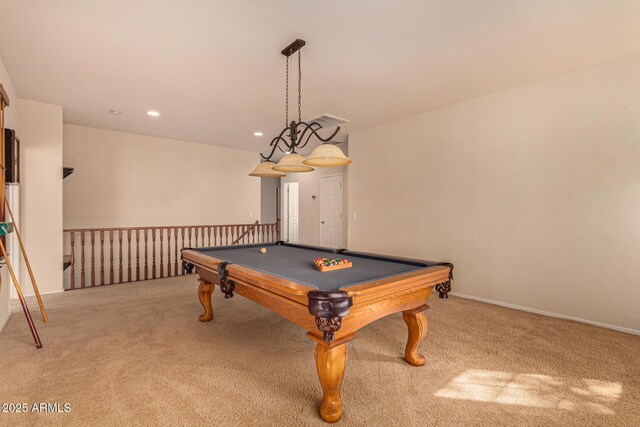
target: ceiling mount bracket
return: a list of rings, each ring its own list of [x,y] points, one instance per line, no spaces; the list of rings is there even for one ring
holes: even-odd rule
[[[299,50],[304,46],[307,45],[305,41],[301,39],[297,39],[294,41],[289,45],[281,51],[282,54],[288,57],[290,56]]]

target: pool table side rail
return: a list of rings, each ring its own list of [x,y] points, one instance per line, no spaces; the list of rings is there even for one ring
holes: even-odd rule
[[[266,273],[259,271],[237,264],[226,264],[229,279],[239,280],[296,301],[302,303],[307,304],[307,294],[316,288],[303,285]],[[216,258],[194,250],[184,250],[182,253],[182,259],[198,267],[203,268],[217,275],[218,264],[226,262],[225,260]]]
[[[372,299],[385,298],[393,294],[405,292],[409,289],[423,287],[427,286],[432,287],[449,280],[450,268],[445,266],[436,266],[432,267],[427,267],[422,269],[369,282],[357,285],[344,289],[352,299],[354,305],[365,303]]]
[[[373,297],[377,298],[384,297],[397,292],[403,292],[408,288],[424,286],[435,286],[448,280],[450,276],[450,267],[436,265],[368,282],[340,289],[353,299],[354,303],[364,303]],[[301,303],[308,305],[307,293],[318,290],[313,287],[304,285],[267,273],[258,271],[236,264],[228,264],[226,268],[230,279],[236,279]],[[205,254],[197,250],[182,250],[182,258],[198,267],[206,269],[217,274],[218,265],[226,261]]]

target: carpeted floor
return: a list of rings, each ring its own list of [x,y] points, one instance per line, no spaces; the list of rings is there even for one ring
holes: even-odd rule
[[[0,403],[71,403],[71,413],[19,414],[0,413],[1,425],[197,425],[237,425],[322,426],[317,410],[321,394],[313,360],[314,346],[302,329],[239,295],[226,301],[218,290],[214,295],[214,321],[205,324],[196,320],[202,309],[196,298],[196,275],[45,296],[50,322],[46,327],[39,319],[36,302],[29,300],[45,347],[35,350],[22,313],[13,314],[0,337]],[[349,346],[349,358],[342,392],[345,412],[339,425],[372,426],[438,426],[461,425],[496,426],[534,425],[539,426],[640,425],[640,338],[587,325],[535,315],[453,297],[446,301],[433,297],[428,315],[430,332],[422,348],[428,363],[422,368],[411,367],[402,360],[407,328],[398,313],[364,328]]]

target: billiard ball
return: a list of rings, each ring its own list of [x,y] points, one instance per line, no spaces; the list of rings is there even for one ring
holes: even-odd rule
[[[262,253],[263,254],[267,252],[267,249],[263,247],[260,249],[261,254]]]

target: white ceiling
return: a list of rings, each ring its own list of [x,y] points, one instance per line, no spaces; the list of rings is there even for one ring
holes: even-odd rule
[[[236,1],[186,0],[66,0],[62,1],[0,0],[0,52],[20,97],[64,106],[64,122],[261,151],[284,124],[284,58],[279,51],[297,37],[307,40],[303,53],[303,118],[310,119],[325,112],[352,120],[348,130],[357,130],[561,72],[640,52],[640,0],[420,0],[406,1],[362,0],[322,1],[302,0]],[[155,120],[145,115],[151,108],[162,113]],[[112,107],[123,111],[119,118],[109,113]],[[257,129],[265,133],[261,139],[252,135]]]

